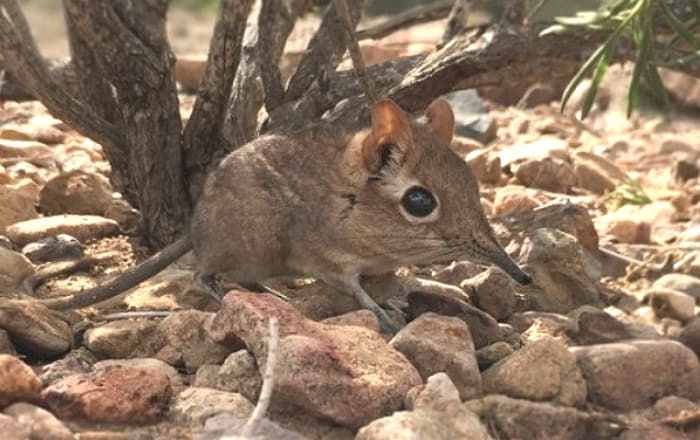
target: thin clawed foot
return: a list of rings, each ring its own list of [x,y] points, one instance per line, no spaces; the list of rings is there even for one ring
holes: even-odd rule
[[[197,272],[195,275],[195,280],[202,286],[206,293],[210,295],[217,303],[221,303],[223,295],[219,285],[213,275],[208,275]]]
[[[359,284],[353,286],[352,292],[358,302],[362,307],[371,311],[376,315],[379,321],[381,332],[393,335],[397,333],[399,329],[388,316],[385,310],[380,307],[364,290]]]

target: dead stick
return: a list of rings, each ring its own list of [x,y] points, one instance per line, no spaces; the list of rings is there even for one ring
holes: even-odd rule
[[[369,79],[364,61],[351,22],[346,0],[333,0],[334,6],[342,22],[344,28],[347,45],[356,73],[364,91],[369,100],[373,103],[377,101],[377,97],[373,85]]]

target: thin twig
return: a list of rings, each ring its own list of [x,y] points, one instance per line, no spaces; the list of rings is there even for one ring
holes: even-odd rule
[[[249,437],[254,432],[265,415],[270,403],[275,380],[275,370],[277,361],[279,337],[279,324],[276,317],[271,317],[269,323],[269,331],[268,350],[262,387],[255,409],[241,431],[240,436],[245,437]]]
[[[385,21],[374,26],[362,29],[355,32],[356,40],[373,39],[377,39],[382,38],[398,30],[414,25],[437,20],[447,17],[451,9],[453,0],[441,0],[427,5],[415,7],[400,13]]]
[[[377,97],[373,85],[368,76],[365,63],[356,38],[354,32],[347,5],[346,0],[333,0],[334,6],[342,22],[345,33],[347,46],[356,72],[359,80],[368,99],[373,103],[377,101]]]
[[[169,316],[174,313],[171,311],[132,311],[128,312],[122,312],[106,314],[102,315],[98,315],[92,318],[93,321],[109,321],[125,319],[144,318],[164,318]]]

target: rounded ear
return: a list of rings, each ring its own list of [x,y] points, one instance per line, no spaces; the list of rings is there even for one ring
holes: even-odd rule
[[[391,145],[404,154],[411,148],[413,140],[409,121],[406,115],[402,109],[390,99],[386,98],[377,101],[371,108],[371,131],[363,143],[363,157],[368,170],[375,172],[382,163],[382,158],[383,150],[387,145]]]
[[[450,105],[446,100],[439,98],[433,101],[426,109],[425,114],[428,120],[428,125],[435,135],[447,144],[451,143],[453,137],[455,121],[454,115]]]

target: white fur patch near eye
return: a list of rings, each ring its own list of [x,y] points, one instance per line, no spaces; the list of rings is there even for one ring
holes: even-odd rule
[[[391,199],[395,201],[399,210],[406,220],[413,224],[421,224],[434,222],[438,220],[440,215],[440,201],[436,194],[430,190],[413,176],[409,176],[403,169],[398,174],[381,180],[380,184],[383,190]],[[421,187],[429,190],[434,198],[437,204],[434,210],[428,216],[419,217],[409,214],[400,202],[408,190],[415,187]]]

